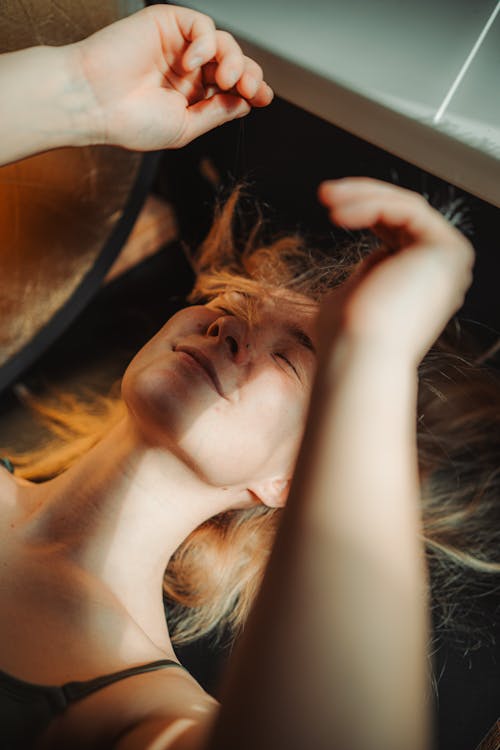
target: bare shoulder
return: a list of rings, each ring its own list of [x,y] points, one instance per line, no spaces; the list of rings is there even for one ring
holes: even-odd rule
[[[33,484],[27,480],[17,477],[10,473],[0,465],[0,526],[2,529],[10,527],[11,523],[17,521],[21,514],[32,511],[34,507],[33,503],[22,488],[29,488]]]
[[[16,505],[16,479],[0,465],[0,512],[2,516],[12,511]]]
[[[219,705],[217,701],[205,691],[191,675],[181,668],[173,666],[161,670],[134,675],[106,687],[75,703],[60,717],[53,722],[39,746],[40,750],[64,750],[70,747],[74,750],[97,750],[101,748],[121,750],[154,750],[188,750],[200,748],[216,716]],[[164,742],[158,743],[164,734]]]

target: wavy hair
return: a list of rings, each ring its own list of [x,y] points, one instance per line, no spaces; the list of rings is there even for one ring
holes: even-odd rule
[[[488,362],[499,349],[498,343],[480,355],[468,341],[455,316],[419,365],[417,438],[424,536],[430,575],[432,610],[436,634],[449,633],[468,648],[478,647],[488,635],[500,581],[500,375]],[[228,632],[233,638],[242,629],[261,582],[282,511],[261,506],[252,509],[223,512],[200,525],[178,548],[165,571],[164,584],[167,617],[173,643],[182,645],[209,633],[216,640]],[[234,189],[226,202],[218,204],[210,232],[196,253],[189,256],[196,278],[188,302],[207,301],[227,289],[247,292],[259,287],[291,289],[319,302],[325,292],[342,283],[374,247],[373,236],[362,232],[337,247],[334,254],[311,248],[299,234],[288,234],[263,242],[264,223],[260,214],[248,232],[244,227],[249,218],[242,213],[241,188]],[[71,394],[53,394],[49,399],[36,397],[21,387],[19,394],[59,439],[22,455],[11,455],[17,475],[41,482],[61,472],[102,437],[126,412],[117,392],[84,400]]]

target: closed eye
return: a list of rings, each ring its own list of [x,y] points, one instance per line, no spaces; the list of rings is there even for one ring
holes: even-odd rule
[[[276,351],[275,356],[285,361],[289,367],[293,370],[298,379],[300,380],[300,378],[299,374],[297,370],[291,361],[283,354]]]
[[[218,306],[214,308],[215,310],[223,312],[226,315],[234,316],[234,313],[227,309],[223,307]]]
[[[301,379],[299,374],[296,368],[287,356],[279,352],[275,352],[274,356],[283,360],[294,373],[300,381]],[[235,316],[235,313],[219,305],[213,308],[214,309],[223,313],[230,316]]]

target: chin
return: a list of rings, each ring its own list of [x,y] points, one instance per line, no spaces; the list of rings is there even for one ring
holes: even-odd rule
[[[155,443],[171,446],[172,442],[178,441],[182,435],[183,408],[185,401],[178,388],[172,388],[168,371],[164,372],[155,369],[141,372],[126,372],[122,381],[121,389],[122,397],[127,407],[130,416],[143,435],[150,441],[154,438]]]
[[[175,367],[164,365],[160,367],[148,367],[140,370],[136,369],[126,372],[122,381],[122,396],[132,421],[148,443],[163,447],[176,453],[183,453],[197,455],[200,445],[200,436],[213,433],[212,412],[213,400],[209,391],[195,389]],[[191,467],[194,463],[190,458],[188,462]]]

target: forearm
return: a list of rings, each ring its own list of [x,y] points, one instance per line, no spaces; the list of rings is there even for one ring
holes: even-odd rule
[[[426,695],[427,639],[426,574],[419,538],[419,496],[415,426],[417,375],[410,365],[381,360],[380,356],[349,346],[328,370],[321,370],[312,397],[311,412],[291,492],[260,595],[231,665],[221,715],[211,749],[298,748],[366,750],[422,750],[428,747],[427,714],[422,697]]]
[[[89,88],[80,72],[76,44],[62,47],[40,46],[0,55],[0,92],[1,96],[0,133],[0,165],[15,161],[36,153],[64,146],[80,146],[99,141],[99,125],[96,107]]]

